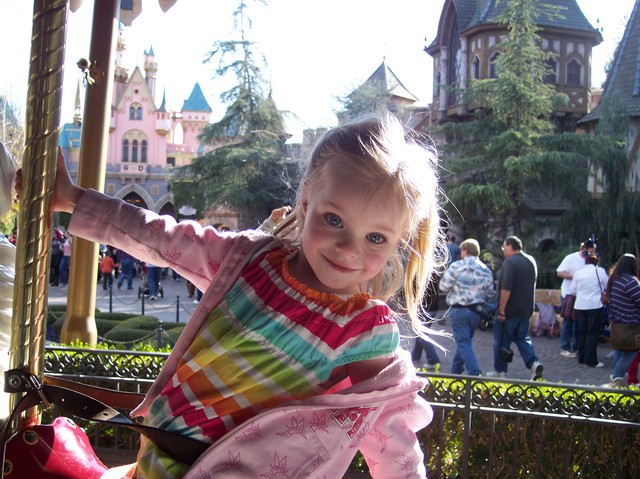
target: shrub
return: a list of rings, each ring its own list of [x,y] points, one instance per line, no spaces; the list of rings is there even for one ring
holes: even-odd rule
[[[137,329],[144,330],[148,332],[155,331],[158,327],[159,321],[157,317],[151,316],[142,316],[138,315],[125,320],[120,322],[114,329]]]
[[[130,343],[137,342],[145,338],[148,338],[148,342],[154,343],[156,339],[156,335],[148,330],[140,329],[122,328],[116,327],[107,332],[104,337],[107,340],[111,342],[122,343]]]
[[[97,312],[95,316],[96,319],[107,319],[117,321],[123,321],[140,315],[133,313],[111,312]]]

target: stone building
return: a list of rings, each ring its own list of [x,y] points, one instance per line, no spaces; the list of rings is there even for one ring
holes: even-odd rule
[[[630,15],[625,31],[615,55],[611,68],[607,76],[600,104],[579,121],[579,126],[591,133],[595,133],[596,126],[601,117],[603,104],[617,95],[620,102],[625,106],[629,119],[629,126],[626,141],[630,168],[626,186],[633,191],[640,191],[640,0],[636,0],[635,5]],[[597,188],[598,181],[593,184]]]
[[[433,85],[433,97],[431,120],[435,125],[451,121],[463,121],[471,116],[476,109],[483,108],[481,104],[469,102],[464,93],[471,80],[494,78],[496,74],[494,61],[500,54],[501,37],[507,33],[506,26],[498,23],[498,18],[503,11],[508,0],[497,2],[493,0],[446,0],[442,10],[436,38],[425,50],[434,60]],[[601,34],[586,19],[575,0],[555,0],[548,3],[560,7],[557,15],[548,15],[543,9],[537,19],[542,50],[556,53],[556,57],[548,62],[550,73],[545,81],[553,84],[558,92],[566,94],[568,98],[567,106],[553,116],[560,131],[574,131],[578,120],[590,111],[591,52],[593,47],[602,42]]]

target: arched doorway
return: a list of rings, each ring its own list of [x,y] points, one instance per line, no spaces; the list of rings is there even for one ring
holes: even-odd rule
[[[173,204],[169,202],[166,202],[162,207],[159,212],[160,215],[168,215],[176,218]]]
[[[134,192],[130,192],[125,197],[124,195],[123,200],[129,203],[139,207],[145,208],[149,208],[145,201],[144,201],[140,195]]]

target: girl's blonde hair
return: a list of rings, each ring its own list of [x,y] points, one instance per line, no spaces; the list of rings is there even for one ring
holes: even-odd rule
[[[408,225],[403,241],[379,274],[371,280],[366,289],[373,297],[387,301],[403,287],[406,309],[415,332],[422,335],[424,331],[419,314],[428,282],[437,269],[442,267],[446,259],[445,239],[440,226],[439,190],[436,172],[437,157],[433,148],[425,146],[416,140],[417,135],[410,135],[393,115],[389,114],[381,116],[369,116],[332,129],[320,138],[314,148],[305,169],[297,196],[293,214],[283,221],[276,230],[275,235],[298,246],[304,224],[304,216],[301,211],[303,190],[310,191],[323,185],[327,164],[339,160],[341,171],[372,185],[372,189],[387,186],[396,193],[408,217]]]

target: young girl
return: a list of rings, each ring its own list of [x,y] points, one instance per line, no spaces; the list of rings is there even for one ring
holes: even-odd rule
[[[429,424],[432,410],[418,394],[425,382],[417,378],[408,354],[399,349],[399,333],[395,315],[384,302],[405,286],[406,309],[416,332],[422,332],[417,309],[443,243],[441,235],[434,154],[408,138],[396,118],[370,118],[335,128],[322,137],[311,154],[292,213],[279,226],[273,237],[260,232],[222,233],[193,221],[177,222],[73,184],[60,156],[53,207],[73,214],[69,228],[72,234],[123,249],[141,260],[172,268],[205,293],[145,400],[131,415],[146,417],[144,423],[212,443],[193,466],[178,463],[149,441],[143,441],[136,464],[109,471],[104,477],[172,478],[209,477],[342,477],[357,449],[362,450],[374,478],[425,478],[424,460],[414,432]]]

